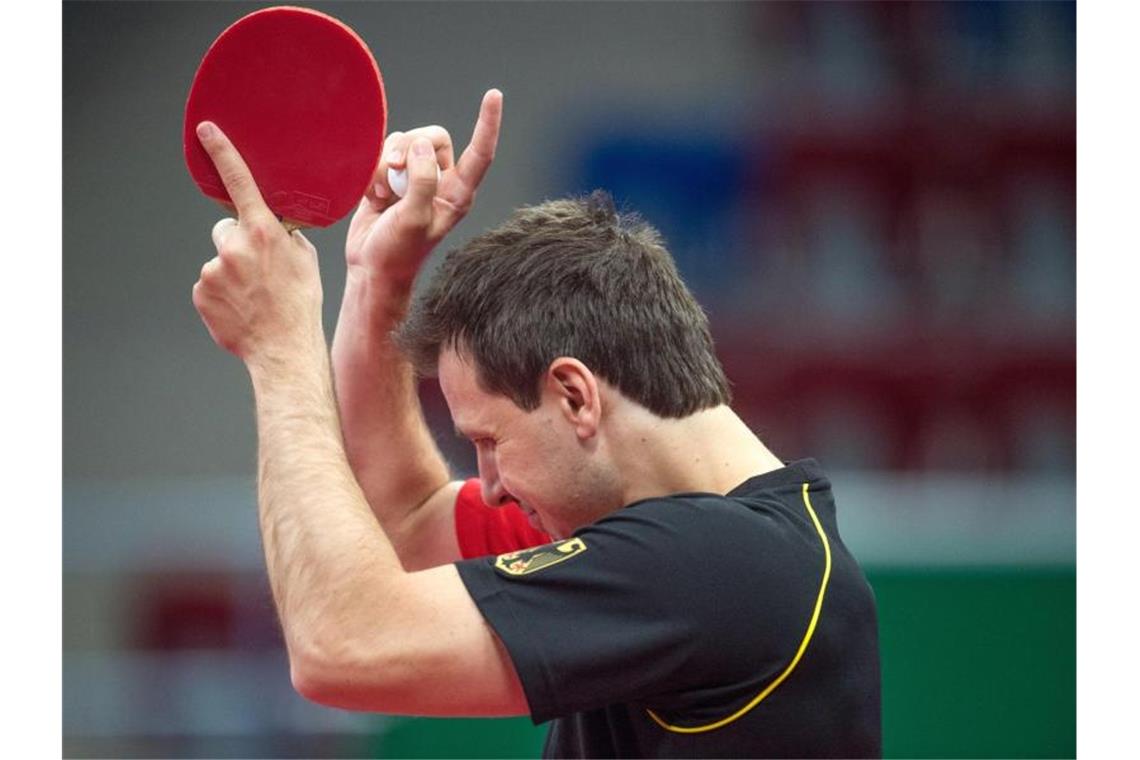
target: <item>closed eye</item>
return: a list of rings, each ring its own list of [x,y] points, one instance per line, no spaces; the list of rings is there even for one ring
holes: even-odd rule
[[[474,442],[478,440],[479,438],[484,437],[482,433],[472,433],[470,434],[463,431],[457,427],[453,428],[457,437]]]
[[[477,446],[484,445],[495,445],[495,439],[484,433],[473,433],[469,434],[462,431],[457,427],[454,427],[455,433],[458,437],[469,441]]]

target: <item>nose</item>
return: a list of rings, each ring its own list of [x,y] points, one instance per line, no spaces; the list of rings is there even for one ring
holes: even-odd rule
[[[507,493],[500,482],[498,473],[493,454],[480,449],[477,454],[478,467],[481,484],[481,495],[484,502],[489,506],[498,507],[503,505],[509,501]]]

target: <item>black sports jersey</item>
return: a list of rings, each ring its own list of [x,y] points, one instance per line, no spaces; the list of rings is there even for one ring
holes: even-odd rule
[[[688,493],[638,501],[574,533],[570,539],[510,554],[457,562],[459,573],[482,613],[504,642],[521,680],[535,723],[554,720],[543,755],[549,757],[859,757],[880,755],[880,680],[875,603],[865,577],[839,538],[830,484],[814,460],[803,460],[747,480],[728,494]]]

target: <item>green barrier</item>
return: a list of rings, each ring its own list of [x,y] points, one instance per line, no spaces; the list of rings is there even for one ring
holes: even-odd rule
[[[868,574],[878,600],[882,660],[884,752],[887,757],[1076,757],[1076,578],[1074,568],[1062,569],[948,570],[872,570]]]
[[[1076,757],[1076,577],[1074,568],[952,569],[870,568],[867,572],[878,602],[882,659],[884,755],[888,757]],[[394,719],[383,733],[374,737],[369,751],[373,757],[432,758],[539,757],[547,727],[534,727],[527,718],[484,720]]]
[[[384,758],[540,758],[548,726],[536,726],[526,717],[499,719],[394,719],[388,730],[376,737],[372,757]]]

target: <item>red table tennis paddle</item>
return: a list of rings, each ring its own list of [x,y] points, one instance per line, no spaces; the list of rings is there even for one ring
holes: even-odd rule
[[[377,167],[385,133],[386,103],[380,70],[368,47],[354,31],[333,17],[307,8],[273,7],[254,12],[233,23],[213,42],[198,68],[186,102],[183,137],[185,158],[191,175],[205,195],[230,206],[230,198],[212,162],[196,136],[196,125],[207,120],[216,123],[242,154],[268,206],[290,228],[332,226],[358,205]]]

